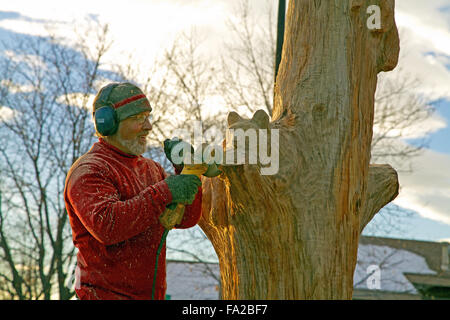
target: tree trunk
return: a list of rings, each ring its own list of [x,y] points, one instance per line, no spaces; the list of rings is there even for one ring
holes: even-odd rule
[[[259,110],[251,120],[246,120],[233,113],[228,116],[229,128],[248,128],[249,126],[279,130],[279,172],[274,175],[260,175],[261,165],[248,164],[223,167],[223,174],[217,179],[203,179],[204,193],[203,216],[199,224],[214,245],[220,264],[223,299],[351,299],[359,236],[365,226],[381,208],[396,197],[399,185],[396,172],[388,165],[369,165],[374,111],[374,97],[378,72],[391,70],[396,66],[399,52],[399,40],[394,18],[394,0],[345,0],[335,1],[307,0],[290,0],[288,10],[282,59],[275,87],[273,119],[269,124]],[[381,10],[381,29],[369,30],[366,23],[370,16],[367,12],[368,5],[378,5]]]

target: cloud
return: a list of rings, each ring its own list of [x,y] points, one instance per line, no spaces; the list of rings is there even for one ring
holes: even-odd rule
[[[406,209],[414,210],[424,217],[445,223],[450,225],[450,213],[449,209],[450,197],[450,162],[450,155],[440,153],[429,150],[425,150],[423,154],[414,159],[414,171],[411,173],[405,173],[399,172],[400,191],[399,196],[392,202]]]
[[[409,71],[404,69],[400,69],[395,73],[383,73],[379,75],[375,103],[375,116],[373,130],[375,135],[379,134],[390,138],[413,139],[425,137],[439,130],[447,127],[447,119],[436,113],[431,113],[433,102],[430,97],[424,96],[418,92],[422,87],[422,80],[412,77]]]
[[[396,21],[400,31],[401,49],[401,55],[398,67],[387,75],[394,77],[396,73],[406,72],[420,81],[420,85],[415,89],[418,94],[428,99],[444,98],[450,100],[450,33],[449,4],[448,0],[396,0]],[[393,202],[403,208],[413,210],[423,217],[450,224],[450,213],[449,209],[450,197],[450,155],[439,153],[428,149],[414,159],[414,167],[412,173],[399,172],[400,194]],[[406,135],[410,138],[417,138],[431,132],[447,127],[447,120],[435,113],[431,118],[410,128]]]
[[[447,11],[442,8],[449,3],[447,0],[396,0],[396,22],[400,31],[401,49],[401,56],[398,68],[407,70],[415,77],[421,80],[422,84],[418,92],[433,97],[440,96],[450,98],[450,25]]]
[[[72,93],[60,96],[56,99],[56,102],[61,104],[64,105],[69,105],[74,106],[80,108],[91,109],[95,96],[94,94],[90,94],[86,96],[85,94],[81,93]]]
[[[7,122],[20,114],[19,113],[17,110],[14,110],[6,106],[0,106],[0,122],[4,121]]]
[[[28,85],[22,85],[18,84],[6,79],[4,79],[0,81],[0,87],[4,87],[7,88],[8,92],[13,94],[20,93],[29,93],[34,91],[35,89],[32,85],[26,84]]]
[[[421,0],[396,0],[396,11],[412,16],[414,16],[421,21],[423,25],[427,25],[434,28],[447,29],[447,31],[450,26],[450,20],[448,20],[449,11],[448,10],[449,4],[448,0],[429,0],[425,1]]]
[[[434,113],[429,117],[420,122],[410,126],[403,129],[393,129],[387,133],[387,137],[395,137],[400,136],[404,139],[416,139],[426,137],[431,134],[442,129],[447,127],[447,123],[445,119],[438,114]],[[374,126],[374,133],[376,134],[379,129]]]

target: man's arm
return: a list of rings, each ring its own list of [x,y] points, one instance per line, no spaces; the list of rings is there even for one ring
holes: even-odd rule
[[[175,228],[180,229],[184,229],[193,227],[197,224],[201,217],[202,211],[201,212],[202,204],[202,187],[200,186],[197,193],[195,198],[191,205],[185,205],[185,211],[181,223],[175,226]],[[167,176],[167,174],[162,166],[158,163],[156,163],[161,173],[161,176],[165,179]],[[175,170],[175,174],[178,175],[182,172],[183,166],[179,166],[173,165]]]
[[[69,201],[77,216],[88,231],[100,242],[106,245],[110,245],[124,241],[143,232],[152,225],[159,224],[158,216],[165,210],[167,204],[171,202],[172,196],[167,184],[164,180],[146,188],[133,198],[122,201],[112,181],[100,174],[96,168],[88,168],[81,166],[74,170],[85,170],[85,172],[95,172],[87,174],[76,174],[72,173],[71,178],[67,184],[67,196]]]

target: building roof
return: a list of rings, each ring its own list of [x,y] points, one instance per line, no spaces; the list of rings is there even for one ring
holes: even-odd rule
[[[448,272],[449,270],[449,253],[450,243],[446,242],[437,242],[413,240],[378,237],[361,236],[359,243],[362,244],[369,244],[383,246],[388,246],[392,248],[404,250],[417,254],[424,257],[429,268],[439,273]]]

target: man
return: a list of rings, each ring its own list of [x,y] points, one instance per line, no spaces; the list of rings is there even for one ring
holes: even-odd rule
[[[148,100],[139,88],[129,83],[115,83],[101,88],[94,101],[93,113],[99,141],[92,146],[91,150],[77,160],[70,169],[65,182],[64,198],[72,229],[74,245],[78,248],[75,289],[79,299],[150,299],[152,294],[153,278],[157,251],[164,229],[194,227],[200,218],[202,193],[200,179],[193,175],[167,175],[159,163],[141,156],[146,150],[146,137],[152,129],[149,119],[152,109]],[[160,254],[158,262],[155,292],[155,299],[164,299],[166,288],[165,245]],[[178,202],[187,205],[180,224],[176,226],[170,225],[165,218],[166,206],[174,207]],[[170,150],[165,150],[170,157]]]

